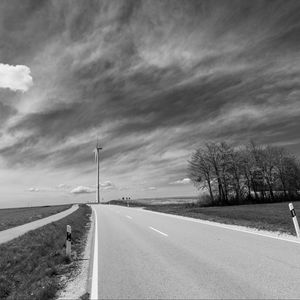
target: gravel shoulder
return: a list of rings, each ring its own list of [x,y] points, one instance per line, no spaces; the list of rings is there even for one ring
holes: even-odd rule
[[[93,239],[95,222],[95,217],[93,212],[90,218],[90,222],[87,227],[87,231],[85,237],[83,238],[83,242],[85,245],[84,251],[78,259],[76,269],[73,273],[71,277],[67,278],[67,277],[62,278],[63,286],[64,284],[64,289],[59,293],[58,298],[59,300],[80,299],[89,299],[89,295],[91,275],[91,270],[92,254],[93,256],[92,249],[92,243]]]

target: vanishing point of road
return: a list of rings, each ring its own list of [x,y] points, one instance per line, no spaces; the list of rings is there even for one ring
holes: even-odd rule
[[[136,208],[130,208],[110,205],[94,205],[97,215],[98,246],[97,253],[97,291],[98,299],[200,299],[265,298],[300,298],[300,244],[267,237],[194,222],[187,219],[155,213]]]

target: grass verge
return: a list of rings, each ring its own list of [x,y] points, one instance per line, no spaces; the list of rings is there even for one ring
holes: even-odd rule
[[[76,269],[78,265],[76,258],[79,258],[84,249],[84,241],[90,220],[91,208],[86,205],[80,205],[78,210],[66,217],[58,221],[29,232],[22,236],[7,243],[0,245],[0,299],[15,300],[22,299],[54,299],[58,291],[63,288],[61,278],[70,276]],[[65,256],[65,250],[64,246],[65,242],[67,225],[72,225],[72,260]]]
[[[23,208],[0,209],[0,231],[4,230],[27,223],[56,214],[67,209],[71,207],[71,205],[60,205],[56,206],[45,206],[41,207]]]
[[[222,223],[236,225],[245,226],[255,228],[260,230],[275,231],[296,235],[295,231],[288,206],[288,202],[260,204],[242,205],[223,206],[205,207],[201,206],[197,203],[158,204],[152,204],[145,202],[131,201],[129,206],[138,207],[143,207],[148,210],[178,215]],[[300,215],[300,202],[294,202],[295,211]],[[111,201],[112,204],[127,206],[125,202],[116,200],[117,201]]]
[[[226,206],[206,207],[200,207],[195,204],[188,204],[182,205],[178,204],[174,205],[154,205],[145,207],[145,209],[166,213],[180,215],[200,219],[223,223],[250,227],[262,230],[275,231],[296,235],[288,206],[288,202],[284,202],[280,203],[257,204],[247,205]],[[300,203],[295,201],[294,205],[296,212],[300,212]]]

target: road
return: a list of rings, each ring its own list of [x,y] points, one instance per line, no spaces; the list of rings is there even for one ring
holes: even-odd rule
[[[181,299],[252,298],[300,298],[300,244],[266,237],[193,222],[186,220],[150,212],[139,209],[108,205],[94,206],[97,214],[98,242],[98,281],[98,299],[105,299]]]

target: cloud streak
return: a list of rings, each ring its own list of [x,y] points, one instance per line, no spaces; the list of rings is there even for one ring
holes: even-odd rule
[[[5,89],[0,89],[0,156],[5,167],[32,168],[44,168],[50,171],[65,169],[70,178],[85,176],[82,187],[91,186],[90,182],[94,182],[95,169],[92,152],[98,134],[103,149],[100,153],[103,182],[109,179],[117,185],[136,188],[136,181],[146,182],[143,188],[149,187],[188,188],[182,181],[186,176],[186,166],[190,154],[202,141],[210,139],[227,139],[235,145],[252,139],[265,143],[281,143],[296,153],[300,154],[300,145],[298,137],[299,123],[300,68],[298,60],[300,45],[299,1],[173,1],[91,1],[86,5],[79,1],[50,1],[44,2],[28,1],[20,6],[16,0],[0,3],[0,16],[4,21],[0,32],[1,54],[4,63],[12,70],[23,70],[27,81],[11,84],[9,92]],[[108,185],[103,190],[117,191],[112,186]],[[29,70],[34,76],[34,86],[30,80]],[[27,91],[13,94],[12,90]]]

